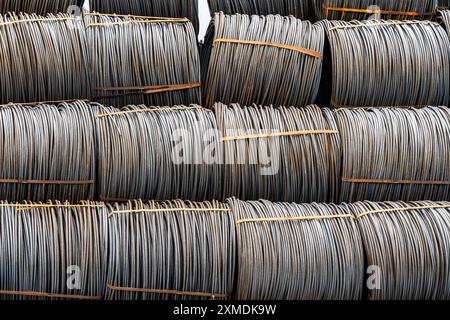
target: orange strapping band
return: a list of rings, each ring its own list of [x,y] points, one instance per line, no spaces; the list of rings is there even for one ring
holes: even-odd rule
[[[89,13],[84,13],[85,16],[99,16],[110,17],[129,18],[133,18],[153,20],[165,20],[170,22],[171,21],[179,21],[180,19],[181,18],[166,17],[148,16],[136,15],[118,14],[114,13],[110,14],[108,13],[88,12]],[[185,20],[184,17],[183,20]]]
[[[88,296],[78,295],[60,294],[44,293],[40,292],[26,291],[14,291],[0,290],[0,295],[14,295],[27,296],[40,297],[55,298],[66,299],[87,300],[101,300],[102,297],[98,296]]]
[[[423,13],[411,11],[399,11],[387,10],[369,9],[347,8],[337,7],[327,6],[323,6],[324,10],[329,11],[347,12],[358,13],[363,13],[374,14],[378,13],[388,15],[394,15],[415,16],[431,16],[435,14],[433,13]]]
[[[78,181],[68,181],[48,180],[30,180],[10,179],[0,179],[0,183],[15,184],[36,184],[57,185],[79,185],[94,184],[96,180]]]
[[[35,102],[19,103],[11,102],[8,104],[4,104],[0,105],[0,107],[17,106],[34,106],[44,104],[58,104],[66,102],[68,103],[72,102],[76,102],[80,101],[84,102],[88,102],[91,100],[85,99],[71,99],[69,100],[59,100],[49,101]]]
[[[318,59],[322,59],[322,54],[319,52],[304,48],[300,47],[281,44],[272,43],[270,42],[265,42],[246,40],[231,39],[227,39],[219,38],[221,39],[216,39],[215,38],[214,43],[227,43],[244,44],[275,47],[294,51],[308,55],[314,57]]]
[[[106,99],[110,98],[127,96],[131,95],[135,95],[154,94],[166,92],[183,90],[187,90],[201,87],[203,83],[197,82],[199,83],[185,84],[168,85],[148,86],[141,86],[119,87],[97,88],[92,89],[95,91],[105,92],[118,91],[135,91],[137,92],[132,92],[120,94],[116,94],[105,96],[94,97],[94,99]]]
[[[388,26],[402,25],[415,24],[419,24],[430,25],[440,27],[438,23],[430,21],[418,21],[412,20],[410,21],[405,21],[385,22],[381,22],[362,24],[352,24],[335,26],[328,29],[328,31],[331,31],[340,29],[344,29],[359,28],[364,27],[369,28],[367,27]]]
[[[257,218],[245,219],[237,220],[235,225],[239,225],[244,223],[267,222],[272,222],[295,221],[311,221],[326,220],[344,218],[349,218],[353,219],[354,217],[353,215],[349,214],[342,214],[338,215],[334,215],[314,216],[290,217],[270,218]]]
[[[112,113],[99,114],[95,117],[100,118],[104,118],[108,117],[126,115],[128,114],[143,113],[159,112],[164,111],[177,111],[198,110],[202,110],[206,111],[211,112],[211,110],[200,106],[193,106],[185,107],[179,106],[181,107],[172,107],[154,108],[150,108],[131,110],[114,112]]]
[[[354,219],[359,219],[365,216],[373,214],[380,214],[394,212],[400,212],[416,210],[433,209],[446,209],[450,208],[450,205],[431,205],[429,206],[410,207],[398,208],[384,209],[368,211],[362,213],[357,215]]]
[[[342,178],[342,182],[347,183],[364,183],[385,184],[401,184],[422,185],[450,185],[450,181],[426,181],[404,180],[393,180],[371,179],[358,179],[346,178]]]
[[[303,135],[326,134],[336,134],[339,132],[335,130],[306,130],[304,131],[300,131],[282,132],[274,133],[258,134],[248,135],[236,136],[224,137],[220,140],[223,142],[229,141],[244,140],[262,138],[273,137],[277,137],[298,136]]]
[[[109,284],[107,284],[107,288],[114,291],[134,292],[145,293],[167,294],[180,295],[184,295],[202,297],[217,298],[221,298],[225,299],[228,298],[228,294],[219,294],[199,292],[180,291],[176,290],[169,290],[147,289],[137,288],[123,287],[113,286]]]

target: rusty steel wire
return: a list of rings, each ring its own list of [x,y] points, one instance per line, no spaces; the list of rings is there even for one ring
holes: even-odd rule
[[[251,202],[229,199],[227,202],[232,209],[236,220],[236,231],[238,252],[236,294],[237,300],[342,300],[361,299],[363,291],[364,259],[361,237],[354,219],[338,206],[321,204],[299,204],[272,203],[267,201]]]
[[[0,0],[0,13],[5,14],[10,12],[14,12],[18,13],[22,12],[27,13],[34,13],[40,15],[44,15],[50,13],[56,14],[59,13],[68,13],[67,10],[72,6],[76,6],[80,8],[83,6],[84,0],[32,0],[34,1],[26,0]]]
[[[101,206],[97,207],[95,203],[85,202],[79,206],[72,206],[68,203],[54,202],[43,204],[26,204],[18,205],[2,201],[0,205],[0,300],[59,299],[71,299],[94,300],[101,299],[105,291],[106,285],[107,257],[107,210]]]
[[[95,141],[96,137],[95,114],[100,106],[78,101],[71,103],[63,103],[58,106],[46,104],[35,106],[10,105],[0,107],[0,199],[12,201],[45,201],[55,199],[74,201],[93,199],[95,195],[96,157],[97,149]]]
[[[76,99],[86,99],[90,97],[90,84],[88,74],[88,64],[87,45],[82,18],[66,14],[50,15],[44,16],[12,13],[0,17],[0,67],[2,71],[0,75],[0,103],[21,103],[54,101]]]
[[[436,12],[437,8],[437,0],[404,0],[400,1],[380,0],[312,0],[315,13],[316,19],[320,20],[324,19],[335,20],[366,20],[371,19],[416,20],[431,20]]]
[[[325,26],[331,53],[326,55],[323,80],[319,95],[322,99],[321,104],[325,105],[329,104],[333,107],[384,107],[393,106],[398,107],[436,105],[434,106],[448,105],[450,94],[450,41],[444,29],[436,22],[424,21],[394,21],[373,20],[361,22],[327,21],[320,22]]]
[[[276,201],[310,202],[314,201],[325,202],[336,201],[340,176],[340,139],[335,121],[330,109],[322,109],[313,105],[305,108],[285,107],[278,108],[258,106],[241,107],[238,103],[228,106],[218,103],[213,107],[218,127],[223,138],[222,145],[223,181],[222,198],[234,196],[244,200],[253,200],[264,199]],[[245,137],[249,135],[268,134],[278,134],[278,132],[287,136],[259,137]],[[322,130],[330,131],[322,133]]]
[[[424,199],[438,201],[450,199],[450,109],[443,107],[426,107],[424,108],[385,108],[364,110],[358,109],[341,109],[334,112],[341,137],[343,154],[342,163],[342,180],[340,201],[351,202],[367,200],[378,201],[419,201]]]
[[[303,107],[314,102],[319,88],[324,40],[323,26],[314,25],[307,21],[302,21],[293,17],[270,16],[226,15],[217,12],[208,30],[202,52],[202,77],[205,83],[204,98],[203,102],[206,107],[210,107],[218,101],[226,104],[237,103],[244,105],[250,105],[254,103],[264,105],[279,105]]]
[[[191,23],[183,19],[155,19],[140,17],[121,17],[87,13],[85,17],[86,29],[89,48],[90,74],[93,90],[93,100],[109,105],[120,107],[130,104],[139,104],[163,106],[200,104],[201,100],[200,62],[196,35]]]
[[[195,203],[178,200],[177,201],[153,202],[131,201],[126,204],[108,206],[111,213],[108,223],[110,239],[109,243],[108,284],[106,299],[123,300],[134,300],[223,299],[230,298],[234,284],[235,262],[235,229],[231,212],[225,204],[216,202]]]
[[[450,300],[450,202],[436,202],[422,201],[409,203],[399,202],[386,202],[382,203],[364,202],[340,205],[352,212],[357,218],[357,222],[363,241],[367,267],[370,272],[366,297],[364,298],[374,300]]]
[[[99,192],[102,199],[143,199],[152,200],[183,199],[199,201],[217,199],[220,194],[221,186],[221,170],[214,158],[220,155],[213,155],[220,150],[216,121],[212,112],[197,106],[183,106],[167,108],[160,108],[140,106],[128,106],[119,111],[113,108],[105,108],[97,121],[98,129],[99,163]],[[211,159],[205,156],[211,148]]]
[[[222,12],[226,14],[236,14],[261,15],[278,14],[284,16],[290,16],[290,15],[303,20],[308,20],[311,16],[312,11],[311,0],[262,0],[256,2],[252,0],[208,0],[209,8],[213,13]]]
[[[90,9],[100,13],[115,14],[132,15],[175,18],[188,18],[192,23],[197,34],[199,29],[198,0],[154,0],[150,1],[146,0],[90,0]]]

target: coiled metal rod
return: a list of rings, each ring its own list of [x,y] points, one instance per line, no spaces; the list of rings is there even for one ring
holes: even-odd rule
[[[23,14],[9,14],[0,17],[0,52],[4,53],[0,57],[0,103],[24,103],[44,101],[79,99],[86,99],[90,97],[90,84],[88,74],[87,42],[86,42],[83,22],[81,18],[65,14],[43,16]]]
[[[254,103],[264,105],[281,105],[303,107],[314,102],[319,88],[324,40],[323,27],[299,20],[293,17],[269,16],[226,15],[218,12],[208,30],[202,54],[202,77],[205,83],[204,98],[204,105],[209,108],[218,101],[226,104],[237,103],[248,105]]]
[[[325,61],[325,68],[324,79],[319,96],[323,98],[322,104],[329,104],[333,107],[367,107],[376,106],[384,107],[393,106],[398,107],[436,105],[448,105],[450,94],[450,41],[444,30],[438,23],[426,21],[394,21],[372,20],[360,22],[328,21],[320,22],[325,26],[331,50],[330,59]]]
[[[0,198],[12,201],[46,201],[50,199],[65,199],[71,201],[77,201],[94,198],[95,194],[96,158],[97,153],[95,115],[99,107],[95,103],[90,104],[80,101],[70,103],[63,103],[58,106],[45,104],[34,107],[17,105],[2,106],[0,110]]]
[[[56,14],[59,13],[66,13],[69,7],[73,5],[77,6],[81,8],[85,0],[32,0],[34,1],[26,0],[0,0],[0,13],[5,14],[10,12],[14,12],[18,13],[22,12],[27,13],[34,13],[40,15],[44,15],[50,13]]]
[[[200,104],[201,100],[200,66],[196,35],[190,23],[183,19],[174,20],[159,18],[129,17],[123,17],[94,14],[87,14],[85,18],[89,48],[89,55],[91,66],[91,77],[93,89],[93,100],[106,104],[120,107],[131,104],[159,105],[157,106]]]
[[[163,17],[186,18],[190,19],[197,34],[199,29],[198,6],[198,0],[154,0],[150,1],[146,0],[90,0],[90,9],[101,13],[150,16]]]

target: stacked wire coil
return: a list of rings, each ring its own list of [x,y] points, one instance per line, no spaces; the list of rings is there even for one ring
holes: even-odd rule
[[[226,14],[238,14],[236,13],[251,15],[261,15],[278,14],[282,16],[293,16],[303,20],[307,20],[310,18],[311,10],[311,0],[265,0],[256,2],[251,0],[208,0],[209,8],[213,13],[222,12]]]
[[[126,204],[110,206],[111,214],[109,224],[110,229],[108,287],[106,299],[135,300],[222,299],[230,298],[234,283],[235,261],[235,228],[230,210],[224,203],[212,202],[196,203],[179,201],[173,201],[144,203],[140,201],[130,202]]]
[[[437,0],[404,0],[400,1],[378,0],[313,0],[315,12],[317,20],[327,19],[332,20],[347,20],[345,21],[356,20],[382,19],[403,20],[425,20],[432,19],[437,9]]]
[[[437,201],[449,199],[450,195],[450,128],[450,110],[444,107],[404,108],[387,108],[363,110],[359,109],[341,109],[334,112],[341,136],[343,153],[342,164],[342,172],[341,201],[350,202],[367,200],[378,201],[402,200],[407,201],[419,201],[425,199]]]
[[[367,298],[373,300],[450,300],[450,202],[436,202],[422,201],[409,203],[399,202],[387,202],[381,203],[363,202],[345,205],[355,216],[362,236],[368,269],[372,271],[373,279],[368,279],[371,286]]]
[[[71,6],[75,6],[79,8],[77,11],[81,12],[81,7],[83,6],[84,0],[41,0],[37,1],[23,0],[0,0],[0,13],[5,14],[10,12],[14,12],[35,13],[40,15],[44,15],[50,13],[56,14],[59,13],[70,13],[66,11],[71,10]]]
[[[101,299],[104,294],[106,287],[107,255],[107,224],[105,208],[94,203],[85,202],[77,206],[59,202],[40,204],[15,204],[1,201],[0,209],[0,299],[70,299],[93,300]]]
[[[96,136],[95,115],[99,107],[96,103],[89,104],[81,101],[70,103],[63,103],[58,106],[45,104],[34,107],[18,105],[3,106],[0,111],[0,198],[11,201],[44,201],[55,199],[74,201],[93,199],[95,195],[96,159]]]
[[[0,16],[0,38],[4,40],[0,41],[0,66],[2,70],[0,77],[0,103],[31,103],[80,99],[86,99],[90,97],[90,85],[88,73],[88,53],[83,22],[81,18],[67,14],[49,15],[45,17],[34,14],[12,14]]]
[[[202,77],[205,83],[204,98],[204,105],[210,107],[218,101],[226,104],[237,103],[244,105],[258,104],[263,105],[281,105],[303,107],[314,102],[319,88],[324,40],[323,26],[314,25],[307,21],[302,21],[293,17],[269,16],[225,15],[221,13],[217,13],[207,32],[202,55]]]
[[[160,108],[140,106],[132,106],[126,107],[119,111],[113,108],[105,108],[97,121],[98,129],[99,159],[99,190],[102,200],[139,199],[155,200],[178,199],[186,199],[198,201],[217,199],[220,193],[221,183],[221,171],[215,159],[219,158],[220,147],[216,121],[212,112],[199,106],[192,105],[166,108]]]
[[[181,18],[187,18],[192,22],[197,34],[199,29],[198,6],[198,0],[154,0],[150,1],[146,0],[90,0],[90,9],[97,12],[111,14],[133,15],[158,17]]]
[[[93,100],[109,105],[120,107],[130,104],[139,104],[165,106],[179,105],[200,104],[201,100],[200,65],[196,35],[191,23],[186,19],[152,18],[96,14],[89,13],[85,15],[86,30],[89,46],[89,56],[91,67],[90,76],[93,88]]]
[[[256,106],[242,107],[237,104],[226,106],[218,102],[214,107],[214,111],[222,138],[223,176],[224,185],[222,198],[234,196],[244,200],[253,200],[264,199],[276,201],[299,202],[310,202],[314,201],[325,202],[333,201],[337,198],[338,186],[340,175],[340,137],[332,114],[329,109],[322,109],[313,105],[305,108],[285,107],[270,107]]]
[[[438,23],[426,21],[394,21],[373,20],[360,22],[328,21],[321,22],[326,28],[331,51],[330,60],[325,62],[325,66],[324,80],[321,92],[322,97],[329,97],[331,107],[386,107],[390,106],[401,107],[407,106],[448,105],[450,93],[450,80],[448,76],[450,69],[450,41],[444,30]]]
[[[321,204],[305,205],[273,203],[267,201],[245,202],[234,199],[227,200],[235,215],[238,252],[238,270],[236,290],[236,299],[243,300],[343,300],[361,299],[363,290],[364,266],[364,258],[361,238],[355,221],[338,206]]]

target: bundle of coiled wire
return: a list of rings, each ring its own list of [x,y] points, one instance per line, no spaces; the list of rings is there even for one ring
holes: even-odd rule
[[[290,16],[290,15],[303,20],[307,20],[310,18],[311,10],[311,0],[265,0],[256,2],[251,0],[208,0],[210,10],[215,13],[219,12],[223,12],[226,14],[236,14],[236,13],[252,15],[261,15],[278,14],[284,16]]]
[[[63,103],[58,106],[45,104],[34,107],[18,105],[3,106],[0,110],[0,198],[11,201],[46,201],[50,199],[56,199],[74,201],[93,199],[96,167],[95,116],[97,105],[79,101],[72,103]]]
[[[329,109],[322,109],[313,105],[305,108],[285,107],[278,108],[257,106],[242,107],[237,104],[226,106],[219,103],[214,106],[216,118],[222,137],[222,161],[225,165],[223,183],[223,198],[235,196],[243,200],[253,200],[264,199],[278,201],[310,202],[315,201],[328,202],[336,200],[340,173],[340,139],[335,121]]]
[[[446,30],[449,37],[450,37],[450,10],[441,10],[443,11],[439,11],[439,13],[437,19],[445,29]]]
[[[204,100],[205,106],[210,107],[217,102],[249,105],[253,103],[264,105],[282,105],[303,107],[314,102],[319,88],[320,78],[322,67],[322,55],[324,43],[324,34],[322,26],[299,20],[293,17],[269,16],[225,15],[221,13],[217,13],[207,32],[202,55],[203,71],[202,77],[205,81]]]
[[[327,19],[334,20],[356,20],[377,19],[412,20],[428,20],[432,18],[436,12],[437,6],[437,0],[404,0],[400,1],[382,0],[313,0],[315,12],[317,20]]]
[[[438,8],[441,10],[446,10],[450,9],[450,1],[448,0],[438,0]]]
[[[9,14],[0,17],[0,38],[4,40],[0,41],[0,67],[2,71],[0,75],[0,103],[23,103],[66,100],[75,99],[86,99],[90,97],[90,87],[87,69],[88,64],[87,47],[83,22],[80,17],[65,14],[51,15],[44,17],[33,14]]]
[[[196,35],[191,23],[184,19],[129,17],[111,16],[93,13],[86,15],[86,23],[91,69],[90,75],[93,88],[93,100],[109,105],[120,106],[132,104],[159,105],[157,106],[200,104],[201,100],[200,66]]]
[[[321,96],[327,101],[331,93],[331,106],[337,107],[406,106],[448,105],[450,94],[450,41],[444,29],[436,22],[424,21],[394,21],[372,20],[362,22],[326,21],[322,22],[326,27],[329,42],[331,50],[330,60],[325,61],[325,75],[321,92]]]
[[[131,300],[168,299],[172,300],[183,299],[223,299],[230,298],[234,283],[235,257],[235,233],[234,220],[229,208],[224,204],[216,202],[195,203],[178,200],[174,201],[144,203],[138,200],[127,204],[110,206],[109,236],[110,234],[109,248],[108,279],[106,299]]]
[[[5,14],[11,12],[18,12],[35,13],[40,15],[44,15],[50,13],[54,14],[67,12],[70,6],[77,6],[81,8],[85,0],[32,0],[34,1],[26,0],[0,0],[0,13]]]
[[[197,34],[199,29],[198,10],[198,0],[154,0],[150,1],[146,0],[90,0],[90,9],[101,13],[146,16],[180,18],[187,18],[192,22]]]
[[[118,112],[112,108],[105,108],[98,119],[99,171],[99,189],[101,198],[106,200],[143,199],[151,200],[186,199],[199,201],[217,199],[221,189],[221,171],[217,161],[220,148],[216,121],[212,112],[195,105],[188,107],[184,106],[159,108],[140,106],[128,106]]]
[[[352,216],[336,205],[308,204],[300,205],[296,204],[272,203],[267,201],[245,202],[234,199],[228,201],[236,220],[236,229],[238,253],[236,299],[267,300],[340,300],[361,299],[363,290],[364,266],[363,248],[360,234]]]
[[[439,203],[423,201],[410,203],[397,202],[393,203],[389,202],[381,203],[364,202],[346,205],[342,205],[355,215],[363,241],[367,264],[372,273],[368,282],[371,286],[368,292],[368,298],[375,300],[450,300],[450,202]]]
[[[343,157],[341,196],[341,201],[350,202],[367,200],[378,201],[402,200],[407,201],[431,200],[438,201],[450,199],[450,109],[443,107],[426,107],[417,109],[385,108],[364,110],[358,109],[346,109],[336,110],[334,114],[338,125],[342,141]]]
[[[88,300],[99,299],[103,296],[106,286],[107,252],[107,214],[105,206],[88,202],[73,206],[67,203],[58,202],[42,204],[14,204],[1,201],[0,209],[0,299],[83,299]]]

